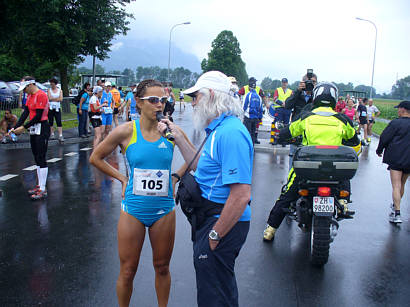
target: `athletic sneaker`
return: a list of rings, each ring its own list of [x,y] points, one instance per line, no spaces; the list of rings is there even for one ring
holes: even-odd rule
[[[39,200],[43,199],[47,197],[47,190],[43,191],[39,189],[38,188],[37,192],[31,195],[31,199],[34,200]]]
[[[28,194],[30,195],[34,194],[40,189],[39,185],[37,185],[32,189],[28,190]]]
[[[3,136],[2,143],[5,144],[7,143],[7,139],[4,137]]]
[[[368,144],[369,143],[371,142],[371,138],[369,136],[367,139]]]
[[[394,215],[390,215],[389,217],[389,221],[392,223],[398,224],[396,223],[402,223],[401,215],[399,214],[396,215],[395,213]]]
[[[53,133],[50,134],[50,139],[55,139],[55,134]]]
[[[64,138],[63,135],[60,135],[59,137],[59,141],[62,142],[64,142]]]
[[[274,238],[276,231],[277,230],[273,227],[269,225],[268,224],[264,231],[263,240],[266,241],[272,241]]]

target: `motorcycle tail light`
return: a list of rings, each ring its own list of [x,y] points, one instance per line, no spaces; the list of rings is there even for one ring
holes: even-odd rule
[[[300,189],[298,192],[299,195],[302,196],[308,196],[309,192],[307,189]]]
[[[343,198],[344,198],[348,197],[350,193],[348,192],[350,191],[342,190],[339,192],[339,196]]]
[[[318,195],[321,196],[330,196],[331,194],[331,188],[327,187],[319,187],[318,190]]]

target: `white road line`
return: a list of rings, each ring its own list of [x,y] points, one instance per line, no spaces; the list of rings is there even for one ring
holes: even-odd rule
[[[26,168],[22,169],[28,171],[32,171],[37,169],[37,165],[33,165],[31,166],[30,166]]]
[[[92,150],[92,148],[86,147],[84,148],[79,149],[82,151],[85,151]]]
[[[58,161],[62,160],[62,158],[55,158],[47,160],[47,162],[52,163],[54,163]]]
[[[5,181],[18,176],[19,175],[13,174],[10,174],[0,177],[0,181]]]
[[[72,152],[65,154],[65,156],[73,156],[79,154],[76,152]]]

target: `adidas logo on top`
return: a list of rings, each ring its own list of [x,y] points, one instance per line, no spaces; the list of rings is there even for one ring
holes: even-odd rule
[[[167,148],[166,144],[164,142],[160,142],[162,143],[157,147],[160,148]]]

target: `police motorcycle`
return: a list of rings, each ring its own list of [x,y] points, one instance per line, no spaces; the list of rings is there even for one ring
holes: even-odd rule
[[[303,230],[310,233],[310,260],[313,265],[318,266],[322,266],[328,262],[330,244],[336,236],[339,228],[339,222],[344,219],[349,219],[354,218],[349,213],[347,206],[350,194],[350,184],[349,180],[353,178],[358,168],[358,155],[352,147],[344,146],[325,146],[300,146],[295,153],[293,160],[293,168],[299,180],[298,185],[298,190],[299,198],[290,205],[289,209],[283,209],[287,214],[288,219],[296,221],[299,227]],[[293,142],[299,142],[294,139]]]

